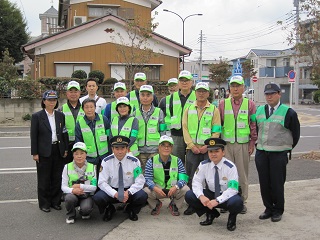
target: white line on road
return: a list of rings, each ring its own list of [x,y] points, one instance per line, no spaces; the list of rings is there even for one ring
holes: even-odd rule
[[[19,138],[24,138],[22,139],[26,138],[30,139],[30,136],[23,136],[19,137],[0,137],[0,139],[6,139]],[[1,133],[1,132],[0,131],[0,133]]]
[[[39,200],[37,199],[24,199],[20,200],[6,200],[0,201],[0,205],[2,203],[14,203],[29,202],[36,202]]]
[[[35,173],[38,171],[15,171],[11,172],[0,172],[0,176],[2,174],[10,174],[25,173]]]
[[[24,168],[4,168],[0,169],[0,175],[3,174],[9,174],[26,173],[36,173],[36,168],[34,167],[28,167]]]
[[[29,146],[27,147],[0,147],[0,150],[14,149],[27,149],[31,147]]]
[[[0,168],[0,171],[8,171],[23,170],[36,170],[36,167],[27,167],[25,168]]]

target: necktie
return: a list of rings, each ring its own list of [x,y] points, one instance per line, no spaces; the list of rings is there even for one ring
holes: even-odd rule
[[[216,165],[215,168],[215,198],[219,197],[220,195],[220,190],[221,192],[220,186],[219,175],[218,171],[218,167]]]
[[[270,109],[270,115],[268,116],[271,116],[273,114],[274,110],[274,108],[272,106]]]
[[[123,201],[124,197],[124,188],[123,175],[123,171],[121,162],[119,162],[118,179],[119,177],[118,182],[118,199],[119,201]]]

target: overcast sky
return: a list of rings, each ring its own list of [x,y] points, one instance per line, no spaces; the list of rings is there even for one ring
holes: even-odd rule
[[[277,25],[277,21],[283,21],[284,25],[292,29],[294,22],[293,16],[294,12],[293,0],[201,0],[197,1],[193,0],[162,0],[162,4],[154,11],[155,20],[159,25],[155,32],[182,44],[182,20],[177,16],[171,13],[162,11],[165,9],[175,12],[184,18],[191,14],[201,13],[204,16],[192,16],[185,20],[185,45],[193,49],[193,54],[187,59],[194,60],[199,59],[200,53],[200,32],[202,29],[203,37],[203,60],[219,59],[221,57],[231,59],[245,56],[252,49],[285,49],[289,47],[286,39],[290,31],[281,30],[282,26]],[[53,1],[53,6],[58,10],[58,0],[9,0],[16,3],[26,18],[29,30],[32,36],[40,35],[40,23],[39,14],[43,13],[50,8]]]

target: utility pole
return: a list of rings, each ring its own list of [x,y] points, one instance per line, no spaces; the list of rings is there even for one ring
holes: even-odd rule
[[[294,100],[296,107],[299,103],[299,88],[300,76],[299,59],[298,55],[298,51],[296,48],[296,52],[295,61],[294,70],[296,73],[295,81],[294,86],[294,92],[293,97],[294,95]],[[295,25],[296,31],[296,45],[300,42],[298,30],[299,24],[299,2],[302,0],[294,0],[295,13],[296,17]]]
[[[200,36],[200,56],[199,60],[200,62],[199,67],[200,65],[199,74],[199,80],[202,81],[202,50],[203,36],[202,31],[201,29]]]

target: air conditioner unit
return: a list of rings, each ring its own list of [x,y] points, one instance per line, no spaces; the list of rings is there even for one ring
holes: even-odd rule
[[[72,25],[77,26],[87,21],[87,17],[85,16],[74,16],[74,24]]]

